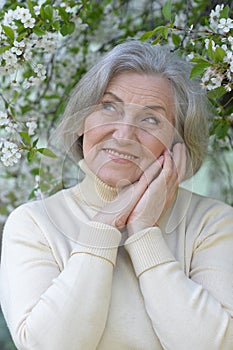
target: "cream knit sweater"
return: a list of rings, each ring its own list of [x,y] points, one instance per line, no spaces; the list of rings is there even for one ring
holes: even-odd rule
[[[28,203],[17,208],[10,216],[5,226],[3,241],[1,269],[1,298],[2,308],[17,349],[24,350],[177,350],[233,350],[233,208],[215,200],[201,197],[180,188],[175,204],[169,209],[164,217],[160,228],[152,228],[139,232],[127,239],[127,233],[102,223],[91,221],[96,212],[117,195],[116,190],[104,184],[92,174],[83,161],[82,164],[86,176],[82,183],[72,188],[61,191],[47,199]]]

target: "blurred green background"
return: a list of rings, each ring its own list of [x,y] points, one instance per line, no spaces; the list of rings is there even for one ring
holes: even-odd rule
[[[13,341],[12,341],[7,327],[3,316],[0,308],[0,349],[3,350],[15,350],[16,348],[13,343]]]

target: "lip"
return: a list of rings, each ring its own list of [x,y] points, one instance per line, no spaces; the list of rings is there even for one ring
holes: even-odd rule
[[[129,163],[135,162],[138,157],[126,152],[122,152],[121,150],[117,150],[112,148],[104,148],[103,150],[108,156],[111,160],[118,163],[124,163],[122,164]]]

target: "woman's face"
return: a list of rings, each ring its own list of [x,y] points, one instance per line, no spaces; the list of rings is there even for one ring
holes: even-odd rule
[[[170,148],[173,140],[174,108],[174,103],[172,89],[168,80],[160,76],[153,75],[142,75],[132,72],[125,72],[115,76],[110,82],[106,89],[105,94],[93,113],[86,118],[84,126],[83,151],[86,162],[90,169],[103,181],[111,186],[122,187],[128,184],[137,181],[147,167],[166,151],[165,150]]]

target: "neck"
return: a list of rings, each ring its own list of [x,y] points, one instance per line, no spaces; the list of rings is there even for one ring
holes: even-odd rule
[[[89,206],[95,207],[99,208],[105,206],[109,202],[113,201],[117,196],[119,192],[119,189],[111,186],[105,183],[92,172],[87,165],[83,158],[79,163],[80,168],[85,175],[84,179],[77,187],[79,190],[79,198]]]

